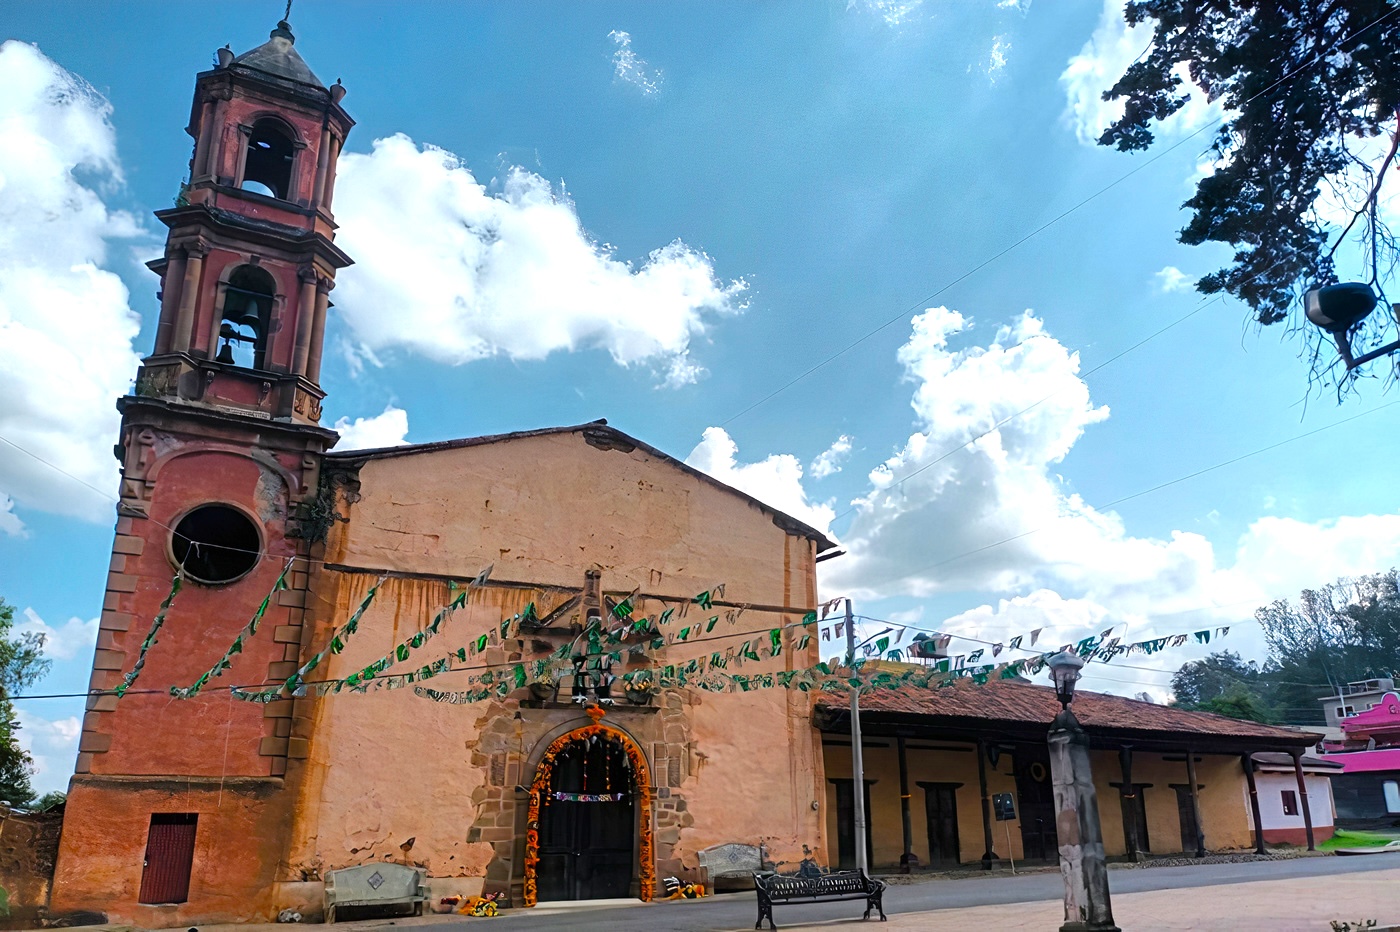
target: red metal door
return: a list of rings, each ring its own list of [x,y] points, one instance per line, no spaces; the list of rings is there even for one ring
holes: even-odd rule
[[[181,903],[187,901],[193,859],[197,818],[197,814],[153,814],[150,823],[139,901],[145,904]]]

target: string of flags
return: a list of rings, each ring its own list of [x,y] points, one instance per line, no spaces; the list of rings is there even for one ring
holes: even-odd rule
[[[137,658],[131,670],[123,676],[123,682],[112,691],[119,698],[124,695],[138,678],[144,667],[145,660],[149,650],[157,643],[156,638],[177,595],[182,587],[183,577],[181,567],[173,577],[170,590],[160,605],[148,633],[141,643]]]
[[[169,686],[170,695],[176,698],[187,699],[199,693],[211,678],[218,677],[231,668],[234,656],[242,652],[245,641],[255,635],[262,619],[276,593],[287,589],[286,578],[296,558],[291,558],[288,562],[274,584],[272,589],[262,601],[249,622],[245,625],[219,660],[188,687]]]

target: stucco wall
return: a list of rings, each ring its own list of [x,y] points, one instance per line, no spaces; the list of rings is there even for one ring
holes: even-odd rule
[[[1283,808],[1283,792],[1288,791],[1297,796],[1297,778],[1291,773],[1260,772],[1256,775],[1261,821],[1264,828],[1266,841],[1290,841],[1303,837],[1305,826],[1299,797],[1299,812],[1295,815],[1285,815]],[[1324,840],[1332,835],[1335,809],[1331,791],[1331,779],[1324,775],[1304,775],[1315,841]],[[1253,824],[1252,812],[1249,823]]]
[[[926,866],[929,856],[924,790],[918,781],[962,783],[956,791],[961,859],[964,864],[979,860],[985,849],[975,747],[971,745],[909,738],[908,763],[913,851]],[[1196,766],[1202,825],[1208,850],[1246,848],[1252,843],[1246,797],[1241,796],[1246,781],[1238,757],[1199,754]],[[870,787],[873,864],[878,867],[897,867],[903,846],[897,751],[894,738],[867,737],[864,756],[865,780],[876,782]],[[1160,754],[1135,753],[1133,761],[1133,782],[1152,785],[1144,790],[1150,847],[1153,855],[1182,851],[1176,794],[1169,784],[1187,784],[1184,754],[1168,761]],[[1122,780],[1117,752],[1095,751],[1091,756],[1097,790],[1105,850],[1110,856],[1126,854],[1119,789],[1110,784]],[[837,861],[836,793],[831,779],[851,779],[850,744],[828,735],[824,750],[828,783],[825,812],[829,859]],[[993,823],[993,851],[1003,859],[1009,854],[1018,860],[1024,857],[1020,827],[1021,807],[1017,799],[1017,820]],[[1002,755],[996,767],[987,764],[988,793],[1017,792],[1010,753]],[[917,746],[934,744],[966,750],[917,750]]]
[[[493,563],[492,577],[404,670],[445,655],[533,603],[541,616],[579,591],[587,570],[599,571],[604,591],[622,594],[640,589],[636,614],[654,616],[722,583],[726,602],[756,606],[740,613],[691,605],[685,622],[721,615],[713,631],[667,650],[665,664],[724,650],[780,625],[797,623],[816,600],[812,543],[776,527],[769,513],[644,451],[595,448],[577,434],[541,436],[366,462],[341,498],[341,513],[350,519],[334,528],[315,589],[303,654],[316,650],[357,605],[382,571],[392,571],[352,640],[317,676],[341,678],[390,651],[452,599],[444,579],[466,580]],[[531,783],[534,763],[549,740],[588,721],[575,706],[532,708],[522,689],[505,699],[458,705],[429,702],[409,689],[299,699],[293,739],[305,738],[306,758],[288,769],[300,798],[284,881],[319,876],[328,869],[387,858],[421,864],[435,877],[488,877],[499,883],[520,882],[524,796],[514,787]],[[776,861],[796,863],[807,849],[824,851],[823,824],[811,803],[823,799],[821,767],[807,694],[779,689],[714,694],[692,689],[663,694],[645,711],[618,705],[605,722],[629,735],[644,752],[661,793],[654,813],[659,858],[673,868],[696,866],[699,849],[723,842],[766,843]],[[496,663],[540,656],[563,642],[552,636],[491,646],[484,661]],[[802,654],[743,666],[743,673],[806,666],[818,660],[815,642]],[[447,674],[428,684],[439,691],[466,688],[464,677]],[[676,597],[665,604],[644,594]]]

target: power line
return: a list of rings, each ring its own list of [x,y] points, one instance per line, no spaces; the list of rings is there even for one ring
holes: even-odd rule
[[[1078,202],[935,290],[929,295],[820,361],[720,423],[721,428],[730,424],[808,377],[968,278],[1135,175],[1206,131],[1224,123],[1226,118],[1221,116],[1199,128]],[[1242,107],[1265,95],[1300,73],[1323,60],[1329,52],[1319,51],[1313,58],[1301,64],[1266,87],[1242,101]],[[1338,45],[1348,43],[1400,11],[1400,7],[1396,7],[1340,41]]]

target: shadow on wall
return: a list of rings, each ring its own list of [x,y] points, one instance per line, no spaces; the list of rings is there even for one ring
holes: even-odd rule
[[[63,806],[41,813],[33,813],[14,811],[0,804],[0,929],[26,929],[40,925],[43,920],[51,920],[47,909],[63,819]],[[94,915],[65,917],[74,925],[105,921],[106,916]]]

